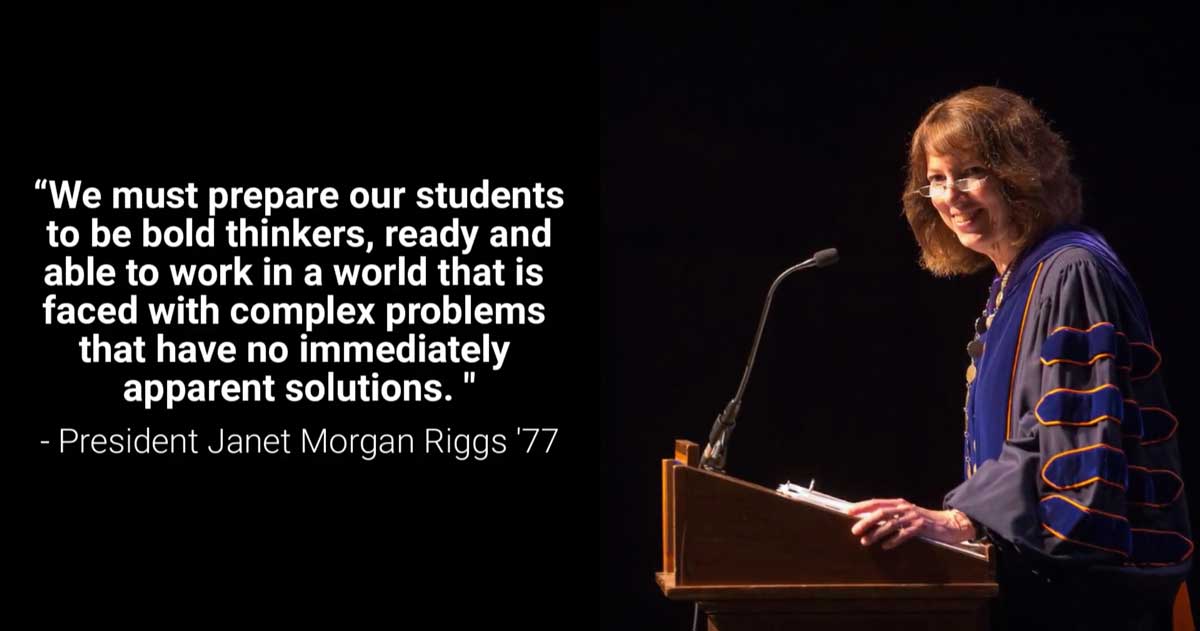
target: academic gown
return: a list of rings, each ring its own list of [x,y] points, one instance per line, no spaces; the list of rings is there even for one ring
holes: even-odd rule
[[[1060,226],[1018,256],[990,326],[980,337],[983,352],[976,361],[976,377],[968,386],[965,435],[965,481],[947,495],[945,505],[967,514],[997,545],[1001,599],[1013,624],[1063,628],[1063,621],[1082,623],[1087,613],[1118,628],[1122,614],[1133,615],[1171,600],[1191,566],[1194,547],[1184,492],[1178,438],[1179,423],[1166,396],[1161,373],[1162,361],[1141,296],[1113,251],[1097,232],[1078,226]]]

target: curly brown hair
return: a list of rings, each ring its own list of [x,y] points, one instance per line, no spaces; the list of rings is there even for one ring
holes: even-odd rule
[[[927,153],[958,156],[983,162],[990,176],[999,181],[1003,197],[1009,205],[1014,232],[1012,244],[1019,252],[1057,224],[1078,222],[1082,215],[1080,182],[1070,170],[1070,158],[1066,142],[1050,128],[1042,114],[1021,96],[1001,88],[982,86],[962,91],[933,105],[923,116],[911,139],[906,189],[902,197],[904,212],[921,249],[921,265],[939,277],[972,273],[988,267],[991,261],[984,255],[964,247],[943,221],[931,201],[916,191],[926,184]]]

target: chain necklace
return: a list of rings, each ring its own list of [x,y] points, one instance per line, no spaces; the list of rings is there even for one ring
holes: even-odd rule
[[[970,389],[977,374],[977,365],[980,361],[985,347],[982,337],[991,327],[993,320],[1003,301],[1005,291],[1013,267],[1011,263],[1002,275],[994,280],[990,288],[983,312],[975,321],[975,331],[974,338],[967,344],[967,352],[971,360],[966,372],[966,382],[967,390],[966,401],[964,405],[964,441],[971,441],[965,447],[966,452],[965,457],[968,476],[974,473],[976,467],[973,456],[975,449],[974,440],[970,437],[969,419]]]
[[[994,318],[1004,299],[1004,294],[1012,269],[1010,265],[1003,275],[996,279],[989,290],[988,297],[982,314],[976,319],[974,339],[967,346],[967,351],[972,363],[967,370],[967,385],[974,381],[976,370],[976,364],[982,356],[984,345],[982,338],[983,334],[990,328]],[[996,296],[993,302],[992,295]]]

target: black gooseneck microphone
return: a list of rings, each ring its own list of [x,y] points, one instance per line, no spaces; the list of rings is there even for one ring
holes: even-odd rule
[[[739,386],[735,395],[716,418],[701,460],[701,467],[711,471],[724,472],[730,437],[739,411],[743,395],[756,355],[773,295],[781,281],[793,272],[813,267],[827,267],[839,261],[837,249],[825,249],[815,253],[813,257],[789,268],[778,276],[769,289],[746,366]]]

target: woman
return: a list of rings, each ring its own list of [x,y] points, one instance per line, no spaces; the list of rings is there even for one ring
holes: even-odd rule
[[[1193,547],[1181,478],[1176,419],[1165,396],[1159,369],[1161,363],[1141,297],[1118,258],[1099,234],[1077,225],[1081,215],[1080,185],[1070,170],[1067,146],[1029,103],[1009,90],[977,86],[935,104],[922,118],[911,143],[905,213],[921,249],[921,265],[940,277],[993,268],[996,274],[969,350],[964,439],[964,482],[947,494],[944,512],[917,507],[905,501],[876,499],[855,504],[850,513],[860,518],[851,529],[863,544],[891,548],[917,535],[948,542],[987,538],[996,546],[1001,597],[995,618],[1011,628],[1152,628],[1161,622],[1190,566]]]

